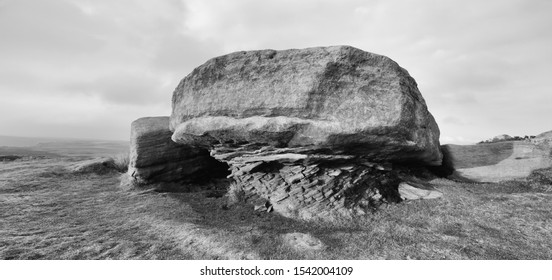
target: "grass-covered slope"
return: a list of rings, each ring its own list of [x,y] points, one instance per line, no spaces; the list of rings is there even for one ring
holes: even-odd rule
[[[444,156],[443,162],[449,167],[455,170],[454,174],[455,176],[479,182],[496,182],[515,179],[524,178],[528,176],[535,170],[552,167],[551,148],[547,145],[536,145],[530,142],[524,141],[509,141],[503,142],[470,145],[444,145],[442,148]]]
[[[442,179],[431,181],[444,195],[442,199],[391,204],[355,222],[329,225],[300,222],[284,218],[273,213],[257,212],[246,206],[225,207],[225,201],[212,190],[194,193],[125,192],[119,188],[119,174],[114,172],[103,175],[69,173],[65,167],[72,163],[56,159],[19,160],[0,165],[0,259],[408,259],[552,259],[552,190],[549,184],[552,178],[550,170],[540,170],[527,181],[513,181],[502,184],[464,184]],[[284,242],[283,235],[293,232],[309,233],[327,245],[325,249],[316,251],[295,250]],[[207,189],[220,189],[224,182],[206,186]]]

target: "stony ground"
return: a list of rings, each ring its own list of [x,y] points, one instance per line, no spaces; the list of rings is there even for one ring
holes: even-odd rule
[[[37,159],[24,158],[9,162],[0,162],[0,259],[552,259],[552,185],[534,183],[510,182],[503,184],[469,184],[440,179],[431,182],[445,195],[442,199],[386,205],[379,210],[353,223],[327,224],[298,222],[265,212],[259,213],[246,206],[225,207],[224,198],[217,198],[215,189],[223,187],[224,181],[207,185],[211,190],[195,193],[168,193],[125,191],[119,187],[120,173],[114,172],[102,175],[90,174],[73,174],[65,169],[72,159],[46,157]],[[292,233],[304,233],[321,241],[324,245],[318,251],[290,246],[285,237]]]

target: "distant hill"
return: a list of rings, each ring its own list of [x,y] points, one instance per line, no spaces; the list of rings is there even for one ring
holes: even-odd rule
[[[64,140],[61,138],[56,138],[34,137],[24,137],[12,136],[0,135],[0,146],[13,147],[28,147],[37,145],[39,143],[44,142],[48,142]]]
[[[536,138],[541,139],[545,138],[548,139],[552,139],[552,130],[550,131],[544,132],[536,136]]]
[[[6,136],[0,135],[0,155],[42,155],[81,156],[89,157],[102,156],[111,156],[123,153],[127,153],[129,149],[129,141],[102,140],[80,139],[55,138]]]
[[[538,135],[533,139],[531,140],[534,144],[541,145],[552,145],[552,131],[546,131],[548,132],[544,132]]]
[[[477,143],[479,144],[492,143],[502,142],[513,141],[521,141],[526,140],[524,141],[529,141],[534,138],[536,137],[534,136],[527,136],[527,135],[523,137],[519,136],[511,136],[506,134],[502,134],[486,140]]]

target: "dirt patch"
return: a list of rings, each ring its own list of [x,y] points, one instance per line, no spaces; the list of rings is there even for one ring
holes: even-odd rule
[[[292,232],[294,233],[289,233],[282,236],[285,243],[293,249],[298,251],[311,250],[322,250],[326,248],[326,245],[319,239],[309,234],[302,233],[296,232]]]

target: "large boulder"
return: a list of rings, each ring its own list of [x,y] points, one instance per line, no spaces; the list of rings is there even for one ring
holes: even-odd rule
[[[346,46],[336,46],[283,51],[265,50],[234,53],[212,59],[197,68],[180,82],[173,94],[170,128],[174,142],[209,149],[211,156],[229,165],[234,180],[229,189],[230,201],[245,201],[256,205],[255,209],[273,210],[287,217],[307,219],[326,219],[367,213],[383,201],[401,201],[398,189],[400,178],[392,168],[392,164],[440,165],[442,157],[439,147],[439,130],[422,97],[413,78],[405,70],[389,58]]]
[[[464,179],[477,182],[497,182],[507,180],[527,178],[534,170],[552,167],[551,148],[547,145],[537,145],[533,143],[525,141],[506,141],[504,142],[488,143],[472,145],[443,145],[444,163],[450,167],[454,172],[453,177]]]
[[[140,184],[148,184],[162,182],[186,182],[206,179],[224,176],[228,173],[228,166],[210,157],[207,150],[176,143],[171,140],[172,133],[169,129],[169,117],[146,117],[135,120],[131,125],[130,153],[129,168],[128,173],[132,180]]]
[[[238,52],[211,59],[184,78],[173,93],[170,127],[174,142],[199,145],[234,142],[264,143],[279,147],[308,147],[312,150],[322,150],[336,154],[356,154],[376,161],[415,162],[431,165],[441,165],[441,154],[439,148],[439,129],[413,79],[406,70],[389,58],[347,46],[336,46],[278,51],[269,50]]]

